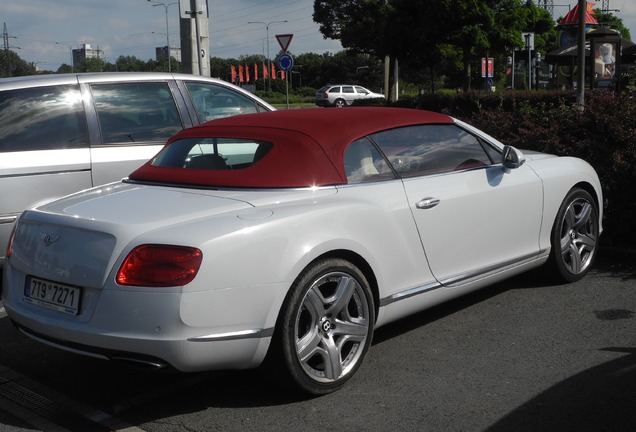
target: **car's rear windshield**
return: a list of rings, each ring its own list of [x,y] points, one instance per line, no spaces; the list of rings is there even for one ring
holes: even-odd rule
[[[255,164],[263,158],[272,147],[272,143],[245,139],[229,138],[189,138],[175,141],[161,151],[152,162],[152,166],[193,169],[232,170],[247,168]]]

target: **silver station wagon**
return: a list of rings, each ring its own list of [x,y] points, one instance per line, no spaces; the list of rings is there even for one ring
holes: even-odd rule
[[[200,76],[162,73],[97,73],[36,76],[0,79],[0,198],[0,270],[4,262],[6,247],[14,222],[19,214],[24,210],[74,192],[124,178],[156,154],[170,137],[180,130],[217,118],[240,114],[275,110],[272,106],[240,88],[220,80]]]

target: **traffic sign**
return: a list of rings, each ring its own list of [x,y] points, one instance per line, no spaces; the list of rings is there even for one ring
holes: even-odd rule
[[[290,71],[293,67],[293,59],[291,55],[287,54],[282,54],[279,58],[278,62],[280,69],[286,72]]]
[[[293,37],[293,34],[282,34],[280,35],[276,35],[276,37],[282,50],[286,53]]]

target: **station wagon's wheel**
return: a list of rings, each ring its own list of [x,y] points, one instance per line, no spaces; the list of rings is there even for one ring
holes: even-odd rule
[[[574,188],[568,193],[559,210],[552,231],[551,237],[552,249],[550,259],[556,278],[563,282],[571,282],[579,280],[584,277],[593,263],[597,252],[599,237],[598,210],[595,201],[587,191],[579,188]]]
[[[346,107],[347,105],[346,101],[343,99],[337,99],[334,104],[335,106],[335,107],[339,108]]]
[[[361,364],[371,342],[375,317],[373,297],[367,280],[359,269],[347,261],[339,259],[325,259],[310,266],[299,276],[286,300],[280,315],[277,339],[274,343],[280,348],[280,359],[285,373],[293,384],[305,392],[316,395],[327,394],[343,386],[355,373]]]

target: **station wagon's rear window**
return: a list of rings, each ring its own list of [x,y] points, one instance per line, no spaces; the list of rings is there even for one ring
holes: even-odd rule
[[[260,111],[259,105],[253,100],[239,93],[217,85],[208,83],[192,82],[185,82],[186,86],[191,97],[197,113],[198,118],[201,123],[211,120],[232,116],[240,114],[255,113]]]
[[[91,88],[96,108],[104,144],[151,142],[163,142],[183,128],[181,120],[173,96],[166,82],[140,82],[138,83],[123,83],[93,84]]]

